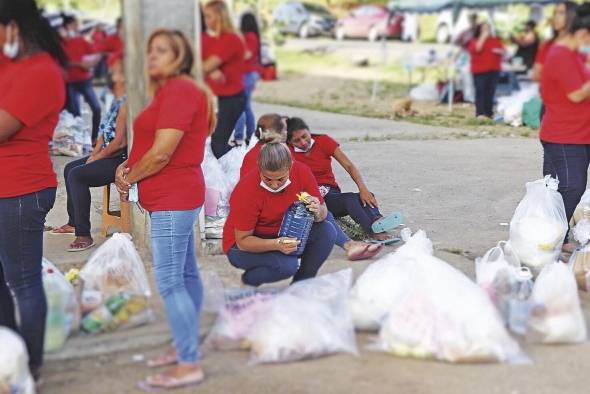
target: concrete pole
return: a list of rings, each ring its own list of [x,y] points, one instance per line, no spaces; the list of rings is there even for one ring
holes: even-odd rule
[[[142,110],[148,102],[145,77],[145,57],[147,40],[152,32],[159,28],[171,28],[183,31],[194,43],[196,59],[200,59],[200,17],[198,4],[197,0],[121,0],[124,30],[125,54],[125,70],[128,104],[128,145],[131,150],[133,138],[133,120]],[[132,212],[132,231],[136,245],[145,256],[150,255],[149,240],[149,219],[147,215],[134,205]]]

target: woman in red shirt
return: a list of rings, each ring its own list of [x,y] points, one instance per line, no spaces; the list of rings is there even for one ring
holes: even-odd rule
[[[541,124],[540,137],[544,152],[543,173],[559,179],[559,191],[563,198],[568,223],[586,188],[588,167],[590,163],[590,70],[585,64],[578,50],[584,46],[590,44],[590,3],[577,8],[577,14],[567,34],[556,42],[548,53],[543,69],[541,84],[541,92],[546,111]],[[565,250],[569,252],[574,246],[566,241]]]
[[[310,168],[318,183],[329,210],[336,217],[349,216],[362,227],[365,232],[370,235],[372,239],[386,243],[395,242],[398,238],[393,238],[386,232],[402,225],[402,220],[401,214],[397,213],[384,218],[378,208],[378,203],[375,197],[366,186],[359,171],[340,148],[338,143],[327,135],[311,134],[307,125],[301,118],[292,117],[287,120],[287,140],[291,146],[294,159],[305,164]],[[332,158],[336,159],[349,174],[359,188],[359,193],[342,193],[336,181],[332,168]]]
[[[328,212],[313,175],[305,165],[292,161],[291,153],[285,144],[277,143],[263,145],[258,160],[259,171],[253,171],[239,181],[230,197],[230,212],[224,227],[223,238],[223,248],[233,266],[245,271],[242,276],[242,283],[254,286],[275,282],[293,277],[293,281],[304,280],[315,276],[332,251],[336,236],[334,228],[331,223],[325,220]],[[310,194],[307,207],[314,217],[314,222],[299,264],[299,257],[291,254],[297,250],[300,240],[289,238],[279,238],[278,235],[284,215],[289,208],[297,199],[297,194],[303,192]]]
[[[50,159],[48,147],[65,101],[65,83],[63,75],[67,61],[62,49],[60,39],[41,14],[33,0],[0,0],[0,44],[5,60],[1,66],[0,83],[0,165],[2,171],[2,185],[0,189],[0,326],[9,327],[21,335],[26,344],[29,356],[29,366],[34,378],[38,379],[43,360],[44,339],[47,309],[47,304],[42,282],[43,233],[46,215],[53,206],[56,195],[57,179]],[[18,325],[16,319],[16,307],[19,315]]]
[[[203,69],[206,82],[218,99],[218,122],[214,133],[211,138],[211,146],[214,156],[218,159],[232,148],[228,143],[237,121],[245,109],[245,101],[243,77],[245,70],[245,62],[246,48],[242,37],[234,28],[227,5],[223,0],[212,0],[205,5],[204,12],[207,32],[202,34],[202,49]]]
[[[498,38],[493,35],[490,25],[487,23],[482,23],[476,29],[474,37],[470,42],[468,46],[468,50],[471,58],[471,71],[473,75],[475,90],[475,95],[476,117],[483,119],[488,119],[493,117],[493,109],[496,89],[501,69],[501,63],[504,50],[502,43]]]
[[[252,95],[255,89],[257,81],[260,79],[260,48],[261,46],[259,30],[255,15],[248,11],[242,16],[240,29],[244,37],[246,44],[246,63],[245,73],[243,79],[244,83],[245,105],[245,109],[235,125],[234,140],[235,145],[241,145],[244,141],[244,135],[246,145],[248,145],[256,127],[254,114],[251,105]]]
[[[134,140],[128,160],[117,169],[116,180],[118,190],[126,199],[133,184],[137,186],[138,201],[149,213],[151,221],[151,240],[156,283],[164,302],[176,349],[152,360],[148,364],[152,366],[176,365],[160,374],[148,377],[146,383],[154,387],[173,388],[201,382],[205,377],[199,363],[198,337],[200,312],[202,301],[202,287],[196,262],[193,226],[204,202],[205,186],[201,165],[204,157],[205,142],[214,127],[214,114],[211,100],[205,87],[199,87],[191,76],[194,58],[190,43],[180,31],[158,30],[151,35],[148,41],[148,64],[149,86],[153,99],[137,117],[134,122]]]

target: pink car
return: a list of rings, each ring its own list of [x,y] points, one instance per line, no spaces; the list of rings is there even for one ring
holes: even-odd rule
[[[335,35],[338,40],[342,40],[346,38],[366,38],[370,41],[375,41],[379,38],[384,36],[387,38],[400,38],[402,33],[403,17],[400,13],[396,13],[390,17],[390,12],[385,6],[375,5],[363,5],[354,9],[349,16],[338,21],[335,31]]]

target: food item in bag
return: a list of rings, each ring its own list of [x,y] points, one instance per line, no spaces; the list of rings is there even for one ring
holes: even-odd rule
[[[590,244],[575,251],[570,258],[569,263],[570,268],[573,272],[576,280],[577,285],[579,289],[584,291],[588,291],[590,287]]]
[[[13,394],[35,394],[35,385],[32,377],[29,371],[27,350],[24,342],[21,337],[11,330],[5,327],[0,326],[0,393]]]

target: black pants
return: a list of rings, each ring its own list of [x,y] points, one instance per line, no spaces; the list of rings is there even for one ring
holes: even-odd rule
[[[33,376],[37,376],[43,361],[44,342],[47,308],[47,304],[42,282],[43,235],[46,216],[53,206],[56,194],[56,188],[49,188],[31,194],[10,198],[0,198],[0,326],[5,326],[19,333],[24,340],[29,354],[29,365]],[[17,326],[14,307],[18,307],[19,317],[19,323]],[[0,349],[1,353],[11,349]]]
[[[586,189],[588,168],[590,164],[590,145],[576,144],[561,144],[542,142],[544,152],[543,167],[543,175],[550,175],[559,180],[558,190],[563,199],[568,223],[573,215],[575,209]]]
[[[218,103],[217,126],[211,138],[211,146],[214,156],[219,159],[221,157],[231,149],[231,147],[228,143],[237,122],[241,115],[245,109],[245,97],[243,92],[233,96],[224,96],[218,97]]]
[[[90,236],[91,225],[90,222],[90,214],[91,200],[90,187],[98,187],[107,185],[114,182],[116,169],[126,158],[126,154],[119,154],[116,156],[99,160],[86,164],[88,156],[71,162],[67,164],[64,170],[64,177],[67,193],[67,202],[68,224],[74,227],[76,236]]]
[[[473,74],[474,79],[475,91],[476,116],[482,116],[493,117],[493,110],[495,95],[499,77],[499,72],[495,71]]]
[[[342,193],[339,188],[332,186],[322,185],[322,187],[329,188],[329,192],[324,197],[328,210],[337,218],[348,215],[363,228],[363,230],[369,234],[373,233],[372,228],[372,224],[383,216],[382,215],[378,208],[373,208],[368,205],[364,207],[361,201],[359,193]]]

